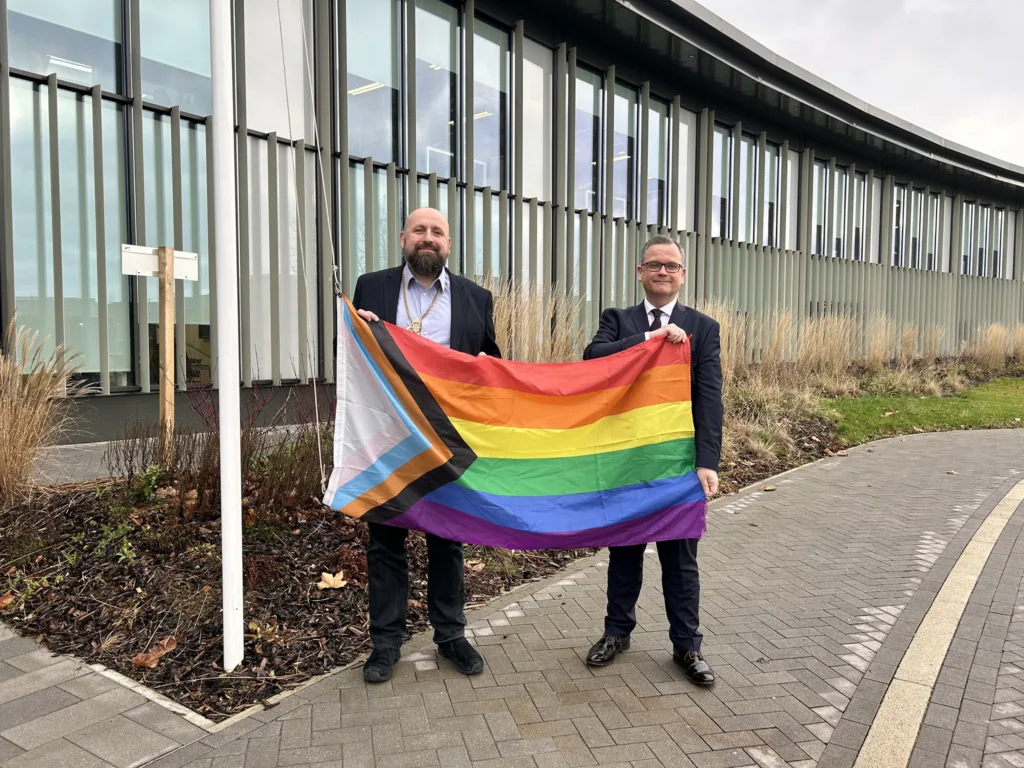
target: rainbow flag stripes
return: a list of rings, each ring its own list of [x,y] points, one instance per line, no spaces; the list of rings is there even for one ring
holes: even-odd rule
[[[675,345],[656,339],[607,358],[563,364],[529,364],[461,354],[387,323],[364,324],[346,298],[340,302],[334,468],[323,503],[351,517],[427,532],[460,542],[516,549],[604,547],[703,536],[707,503],[694,469],[694,432],[690,400],[690,352],[688,342]]]

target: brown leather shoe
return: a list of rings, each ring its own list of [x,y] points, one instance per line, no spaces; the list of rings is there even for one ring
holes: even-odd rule
[[[715,676],[711,667],[703,658],[700,651],[684,651],[674,648],[673,661],[683,669],[686,676],[693,684],[704,686],[712,686],[715,681]]]
[[[629,637],[616,637],[605,634],[601,638],[589,651],[586,658],[586,663],[591,666],[606,666],[611,664],[618,652],[627,650],[630,646],[630,641]]]

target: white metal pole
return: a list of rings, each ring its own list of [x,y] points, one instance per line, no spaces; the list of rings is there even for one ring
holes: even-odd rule
[[[242,553],[242,512],[241,507],[239,325],[235,179],[234,114],[232,56],[231,0],[210,0],[210,27],[212,78],[212,127],[215,227],[218,348],[220,449],[224,668],[230,672],[240,663],[244,655]]]

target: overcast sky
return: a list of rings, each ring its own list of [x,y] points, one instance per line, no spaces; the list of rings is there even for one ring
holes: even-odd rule
[[[867,102],[951,140],[1019,165],[1024,165],[1024,0],[698,0],[701,4],[775,52]]]

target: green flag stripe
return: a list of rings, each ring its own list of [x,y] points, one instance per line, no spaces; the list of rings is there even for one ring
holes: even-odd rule
[[[545,496],[595,492],[682,475],[695,469],[695,445],[692,437],[623,450],[582,456],[539,459],[510,459],[476,458],[468,469],[456,482],[467,489],[503,496]]]

